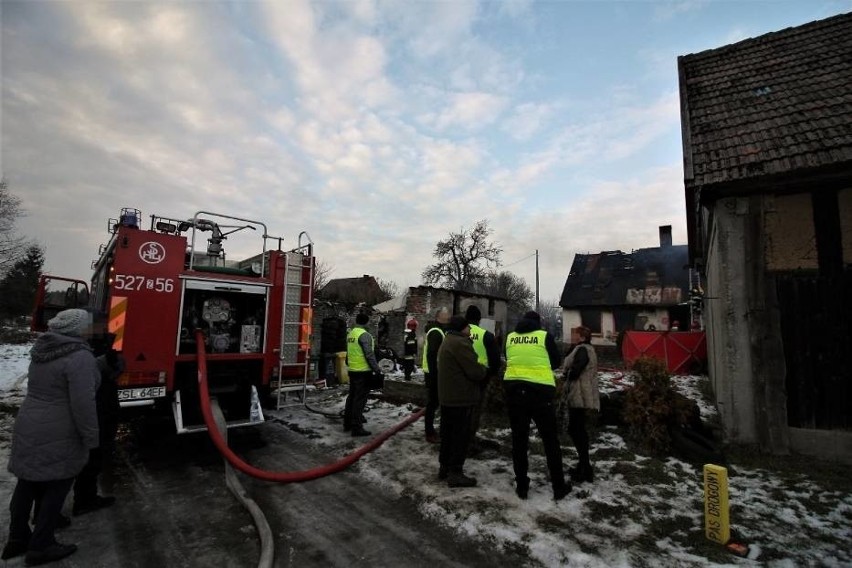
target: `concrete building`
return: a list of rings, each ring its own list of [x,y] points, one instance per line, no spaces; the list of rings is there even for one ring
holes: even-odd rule
[[[678,58],[690,260],[706,279],[704,308],[710,376],[725,431],[729,439],[778,453],[793,451],[852,461],[852,227],[852,13],[842,15]]]
[[[387,326],[387,345],[399,353],[402,348],[402,335],[408,320],[413,319],[418,321],[417,334],[421,349],[425,332],[426,324],[434,319],[436,311],[442,307],[447,307],[454,314],[464,314],[469,305],[476,305],[480,309],[482,316],[481,326],[495,334],[499,341],[505,337],[507,322],[507,302],[504,298],[428,286],[409,287],[401,296],[373,306],[375,313],[382,318]]]

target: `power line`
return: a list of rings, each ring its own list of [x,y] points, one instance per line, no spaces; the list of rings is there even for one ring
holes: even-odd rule
[[[533,252],[533,253],[527,256],[508,264],[502,265],[501,269],[502,268],[506,268],[515,264],[533,257],[536,256],[537,252]]]

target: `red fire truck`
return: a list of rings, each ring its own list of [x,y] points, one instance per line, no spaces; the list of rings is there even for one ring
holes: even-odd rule
[[[217,397],[230,427],[253,423],[251,414],[253,390],[267,407],[287,399],[303,401],[309,382],[314,260],[311,239],[302,231],[296,249],[282,250],[282,238],[269,235],[265,223],[201,210],[189,219],[174,219],[152,214],[149,229],[141,227],[141,213],[138,209],[123,208],[118,219],[109,220],[109,239],[91,265],[94,271],[89,288],[83,281],[53,276],[42,276],[33,319],[33,329],[46,330],[46,322],[59,310],[74,306],[86,306],[106,316],[109,332],[114,334],[113,348],[122,354],[127,368],[118,381],[121,408],[172,412],[179,433],[205,429],[198,397],[196,329],[204,331],[210,394]],[[243,255],[237,260],[225,256],[225,245]],[[242,249],[232,247],[238,232]]]

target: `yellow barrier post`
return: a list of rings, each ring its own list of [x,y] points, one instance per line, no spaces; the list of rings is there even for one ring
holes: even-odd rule
[[[707,463],[704,467],[704,495],[705,517],[705,536],[710,540],[725,545],[730,539],[729,507],[727,469],[721,466]]]
[[[347,352],[340,352],[336,354],[335,369],[335,373],[337,377],[340,384],[349,383],[348,370],[346,364],[346,360]]]

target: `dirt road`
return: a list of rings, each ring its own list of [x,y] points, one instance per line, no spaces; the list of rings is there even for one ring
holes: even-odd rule
[[[104,480],[106,488],[117,497],[116,506],[73,519],[72,526],[58,533],[61,541],[78,543],[80,551],[55,566],[104,567],[251,567],[258,563],[260,544],[250,516],[225,487],[222,461],[205,434],[179,436],[169,433],[169,423],[127,436],[120,442],[112,475]],[[525,558],[511,558],[488,550],[421,516],[412,501],[388,494],[351,470],[303,484],[275,485],[242,477],[243,484],[265,513],[275,536],[275,567],[348,566],[404,566],[419,567],[525,565]],[[250,461],[262,461],[265,468],[285,471],[305,469],[331,461],[297,434],[271,422],[258,427],[230,431],[231,446]],[[6,564],[10,567],[24,564],[20,558]]]

